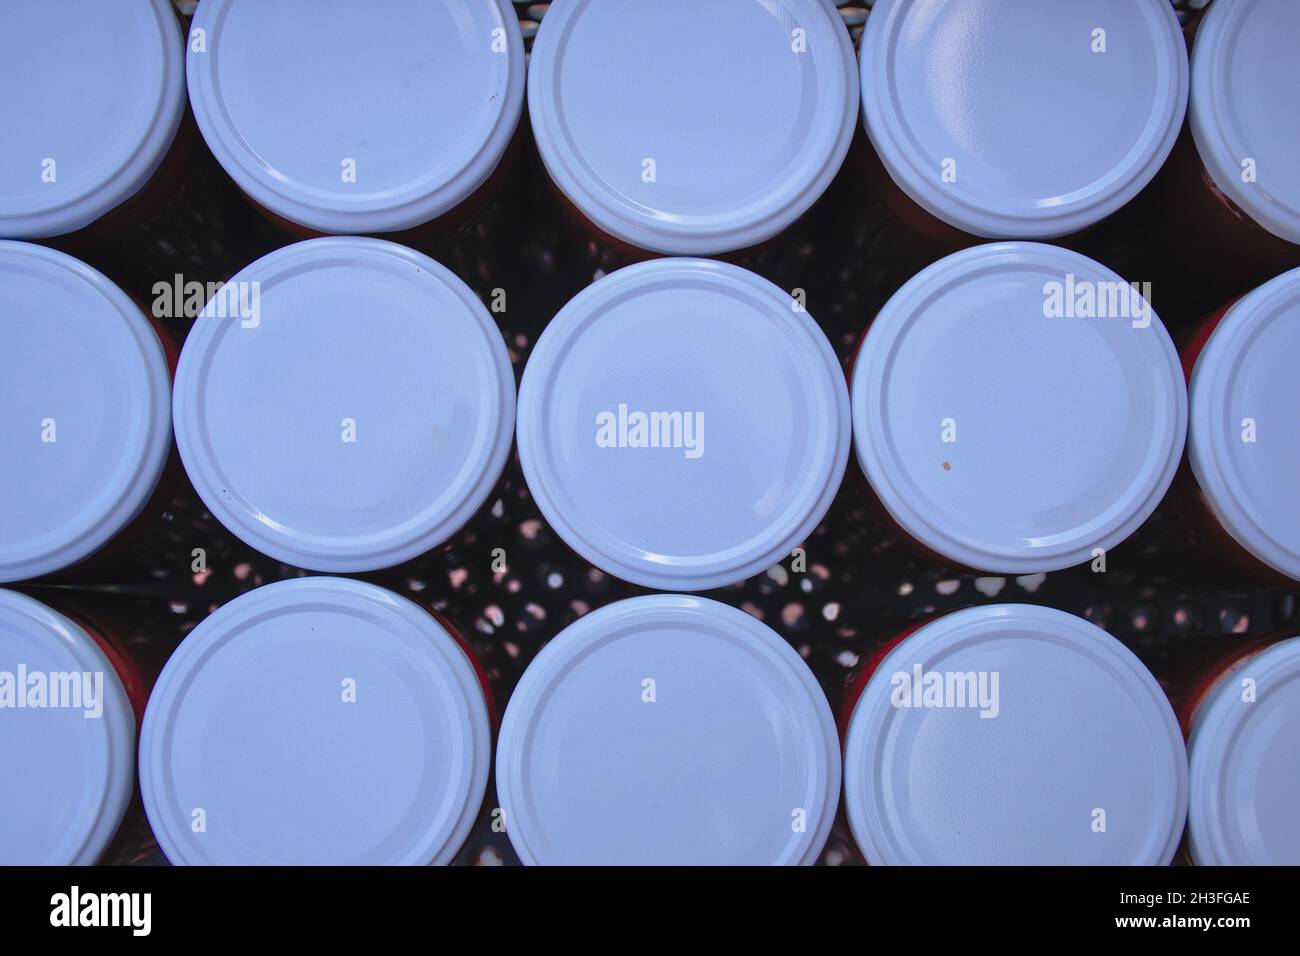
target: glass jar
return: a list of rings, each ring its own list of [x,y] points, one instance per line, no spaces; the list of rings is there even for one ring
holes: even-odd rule
[[[828,187],[845,158],[856,122],[858,95],[852,47],[847,29],[832,5],[822,0],[779,0],[763,4],[704,4],[689,0],[658,0],[654,3],[604,3],[591,0],[559,0],[550,4],[536,38],[529,68],[529,111],[539,152],[557,193],[556,202],[574,244],[590,247],[589,267],[606,270],[658,255],[745,256],[745,251],[773,242],[801,218]]]
[[[284,247],[242,269],[209,301],[186,341],[177,371],[174,409],[177,444],[188,475],[214,517],[246,544],[288,565],[323,572],[362,572],[393,568],[449,541],[487,501],[511,451],[516,386],[505,344],[489,312],[464,283],[429,257],[389,241],[363,237],[330,237]]]
[[[35,244],[0,241],[0,407],[9,426],[0,435],[0,457],[6,464],[0,475],[0,582],[13,582],[65,575],[104,577],[123,541],[141,539],[154,529],[179,478],[179,469],[168,462],[172,450],[171,371],[177,350],[167,330],[105,276],[66,254]]]
[[[860,62],[864,126],[873,147],[859,172],[864,188],[861,219],[871,225],[870,241],[877,256],[897,264],[899,281],[938,257],[986,239],[1050,240],[1074,247],[1087,247],[1087,230],[1127,205],[1155,175],[1175,144],[1188,102],[1188,60],[1179,25],[1168,0],[1111,0],[1079,5],[1046,4],[1029,0],[877,0],[866,22],[861,43]]]
[[[869,326],[852,367],[851,388],[856,455],[875,504],[904,540],[949,566],[997,574],[1025,575],[1091,562],[1129,536],[1151,514],[1173,480],[1183,450],[1187,416],[1186,392],[1174,344],[1142,293],[1102,265],[1078,253],[1045,244],[1016,242],[984,245],[956,253],[921,271],[893,296]]]
[[[272,4],[233,0],[203,0],[191,24],[187,70],[192,108],[207,144],[234,181],[274,223],[296,239],[335,233],[385,235],[408,242],[451,233],[479,212],[502,190],[512,164],[503,163],[518,127],[524,91],[524,51],[517,18],[508,0],[467,4],[450,0],[392,0],[376,7],[339,0],[286,0]]]
[[[418,605],[380,587],[351,580],[317,577],[268,584],[232,600],[201,622],[171,656],[150,697],[140,740],[140,780],[145,809],[161,849],[172,864],[444,864],[454,859],[480,811],[488,780],[492,738],[490,692],[463,639]]]
[[[848,396],[842,372],[826,336],[797,301],[768,281],[733,265],[708,260],[667,258],[630,266],[597,281],[568,303],[548,325],[531,354],[522,380],[517,428],[520,460],[530,491],[544,517],[571,548],[605,572],[632,583],[665,590],[703,590],[735,583],[765,570],[801,545],[825,515],[841,483],[849,448]]]
[[[9,770],[0,784],[0,865],[89,865],[100,861],[127,837],[127,821],[135,787],[136,733],[154,671],[115,631],[72,609],[77,605],[65,595],[59,599],[63,612],[24,594],[0,589],[0,758]]]
[[[1300,507],[1294,494],[1295,476],[1300,470],[1300,424],[1294,411],[1300,404],[1300,388],[1287,361],[1300,347],[1300,272],[1299,268],[1274,279],[1208,318],[1184,348],[1184,363],[1190,374],[1189,467],[1182,483],[1183,518],[1202,534],[1201,559],[1206,563],[1243,569],[1257,582],[1290,585],[1300,579]]]
[[[523,863],[537,865],[808,865],[815,863],[829,834],[839,797],[840,763],[832,714],[822,689],[796,651],[767,626],[741,611],[707,599],[677,595],[654,595],[620,601],[584,616],[549,642],[528,667],[508,703],[497,751],[497,785],[508,837]]]
[[[914,628],[885,645],[858,673],[846,697],[844,757],[845,803],[850,828],[865,860],[874,865],[1165,865],[1173,859],[1183,833],[1188,801],[1187,756],[1173,709],[1154,677],[1123,644],[1086,620],[1049,608],[1025,605],[992,605],[951,613]]]

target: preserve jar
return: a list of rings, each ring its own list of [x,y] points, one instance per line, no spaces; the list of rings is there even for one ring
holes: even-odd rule
[[[170,388],[175,349],[168,332],[104,275],[62,252],[29,243],[0,241],[0,413],[6,423],[0,440],[0,583],[45,578],[56,573],[112,577],[112,553],[126,541],[144,538],[160,518],[178,470],[167,466],[172,445]]]
[[[1300,741],[1300,637],[1289,635],[1256,640],[1220,653],[1210,666],[1203,669],[1183,702],[1190,766],[1190,795],[1187,845],[1191,860],[1198,865],[1300,865],[1300,830],[1294,809],[1300,796],[1300,772],[1296,757]]]
[[[75,239],[77,233],[112,213],[119,217],[118,229],[145,219],[166,201],[176,170],[165,169],[184,113],[183,43],[175,12],[168,0],[143,0],[118,9],[97,3],[50,4],[44,0],[9,0],[0,9],[0,98],[5,121],[0,127],[0,239]]]
[[[1296,477],[1300,472],[1300,386],[1289,364],[1300,348],[1300,268],[1277,277],[1214,314],[1201,325],[1184,350],[1184,363],[1190,379],[1190,411],[1187,456],[1189,468],[1180,485],[1183,523],[1199,535],[1198,559],[1204,564],[1235,573],[1241,571],[1258,583],[1292,585],[1300,578],[1300,504],[1296,495]]]
[[[774,0],[770,3],[712,4],[688,0],[659,0],[653,3],[606,3],[593,0],[557,0],[549,5],[533,45],[529,70],[529,112],[538,150],[554,187],[561,216],[571,222],[570,242],[588,247],[605,270],[657,255],[732,255],[772,241],[799,220],[827,188],[844,160],[856,123],[858,96],[852,45],[844,23],[829,0]]]
[[[1187,126],[1164,169],[1138,203],[1145,226],[1126,259],[1138,262],[1161,287],[1162,301],[1171,303],[1167,318],[1196,322],[1209,305],[1241,294],[1283,271],[1300,266],[1300,174],[1293,159],[1300,150],[1300,127],[1291,93],[1300,85],[1300,69],[1292,42],[1300,28],[1300,6],[1288,0],[1217,0],[1187,26],[1188,41],[1191,45],[1191,94]]]
[[[249,546],[288,565],[324,572],[374,571],[402,564],[446,542],[481,508],[501,474],[512,444],[516,384],[504,341],[488,310],[462,281],[426,255],[385,240],[362,237],[328,237],[289,245],[243,268],[209,301],[185,342],[176,376],[174,411],[177,444],[188,476],[215,519]]]
[[[338,0],[278,0],[274,5],[248,0],[202,0],[191,24],[187,69],[190,98],[202,136],[228,174],[275,223],[298,238],[330,234],[402,234],[408,240],[454,231],[497,195],[507,170],[501,163],[513,139],[522,109],[525,63],[518,20],[508,0],[466,4],[457,0],[391,0],[380,5]]]
[[[771,283],[736,266],[710,260],[669,258],[636,264],[598,280],[563,307],[540,336],[523,373],[517,423],[518,452],[529,491],[555,532],[585,559],[615,577],[653,589],[695,591],[730,585],[768,569],[802,543],[825,515],[842,481],[850,444],[848,397],[843,374],[826,336],[797,301]]]
[[[821,854],[839,801],[840,763],[833,718],[823,691],[798,653],[766,625],[740,610],[707,599],[678,595],[653,595],[619,601],[584,616],[552,639],[529,665],[507,705],[497,749],[496,780],[506,832],[521,861],[533,865],[812,865]]]
[[[1122,208],[1152,179],[1170,153],[1184,118],[1188,97],[1188,60],[1178,21],[1168,0],[1105,0],[1084,4],[1056,4],[1030,0],[877,0],[867,20],[859,47],[863,121],[874,150],[861,177],[865,188],[860,214],[873,223],[873,248],[909,273],[940,256],[985,239],[1054,239],[1070,246],[1082,243],[1084,231]]]
[[[1183,832],[1188,802],[1187,757],[1175,713],[1155,678],[1124,645],[1088,621],[1054,609],[1027,605],[988,605],[944,615],[887,644],[861,669],[846,698],[844,755],[845,805],[851,831],[865,860],[872,865],[1165,865],[1173,859]]]
[[[1014,242],[978,246],[946,257],[909,280],[886,304],[866,331],[850,373],[856,457],[870,489],[869,499],[903,540],[951,567],[1013,576],[1050,571],[1097,560],[1141,525],[1167,491],[1183,453],[1188,401],[1176,350],[1164,326],[1140,291],[1100,264],[1076,252],[1038,243]]]
[[[137,296],[145,296],[153,283],[179,274],[205,281],[268,249],[268,230],[239,200],[239,194],[205,149],[186,105],[184,69],[185,43],[170,0],[147,0],[115,6],[92,2],[52,3],[41,0],[13,0],[0,5],[0,225],[0,238],[37,240],[85,260]]]
[[[490,696],[467,646],[455,632],[413,602],[375,585],[340,578],[310,577],[265,585],[234,599],[201,622],[172,654],[149,699],[140,744],[140,784],[149,822],[167,860],[178,865],[446,864],[454,859],[480,811],[488,779],[491,750]]]
[[[143,712],[151,675],[117,634],[16,591],[0,589],[0,759],[7,771],[0,777],[0,865],[90,865],[105,857],[127,818],[135,783],[136,727]]]

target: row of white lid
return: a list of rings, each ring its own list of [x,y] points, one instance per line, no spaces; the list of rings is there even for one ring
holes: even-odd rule
[[[689,596],[659,595],[615,602],[563,629],[532,661],[510,697],[495,749],[496,806],[483,805],[492,763],[493,708],[486,682],[457,634],[411,601],[373,585],[322,576],[267,585],[237,598],[202,621],[171,656],[148,700],[139,745],[139,784],[151,828],[174,864],[449,863],[477,820],[506,834],[523,862],[538,864],[811,864],[819,859],[842,800],[856,845],[872,864],[1166,864],[1176,855],[1190,808],[1189,852],[1201,864],[1300,863],[1295,746],[1300,737],[1300,637],[1222,663],[1188,706],[1190,760],[1171,704],[1147,668],[1122,644],[1084,619],[1044,607],[994,604],[942,616],[884,646],[845,701],[843,751],[827,696],[797,652],[763,622],[721,603]],[[24,595],[0,590],[0,753],[9,772],[0,788],[0,862],[91,863],[104,851],[132,796],[136,725],[130,700],[98,642],[73,620]],[[97,715],[57,699],[53,675],[105,674]],[[43,706],[33,702],[35,674],[51,681]]]
[[[1293,368],[1300,343],[1300,270],[1285,273],[1229,308],[1195,361],[1190,404],[1177,351],[1150,303],[1107,268],[1077,253],[1035,243],[986,244],[938,261],[908,282],[870,323],[847,384],[834,350],[802,299],[741,268],[709,260],[663,259],[610,273],[580,293],[553,318],[532,349],[518,394],[506,345],[490,311],[449,270],[404,246],[364,237],[332,237],[288,245],[245,268],[211,298],[183,345],[172,395],[164,351],[139,308],[101,275],[65,255],[31,244],[0,242],[0,404],[5,472],[0,477],[0,581],[33,580],[92,556],[141,511],[165,464],[173,430],[188,476],[212,514],[246,543],[289,565],[333,573],[392,568],[450,539],[488,498],[515,441],[530,492],[559,536],[593,564],[625,580],[662,590],[694,591],[730,584],[764,571],[807,540],[840,489],[852,443],[873,492],[906,535],[951,564],[1004,575],[1034,573],[1090,562],[1141,526],[1166,493],[1188,442],[1191,469],[1218,521],[1244,549],[1275,572],[1300,580],[1300,506],[1293,492],[1300,461],[1300,380]],[[175,307],[175,288],[164,282],[154,311]]]
[[[675,255],[713,255],[763,242],[792,224],[823,193],[844,159],[860,117],[888,173],[916,204],[962,231],[991,239],[1046,239],[1074,233],[1123,207],[1152,179],[1170,153],[1188,111],[1202,162],[1218,188],[1269,233],[1300,243],[1300,178],[1294,167],[1298,131],[1291,97],[1298,73],[1291,46],[1300,27],[1300,9],[1290,0],[1219,0],[1200,25],[1192,64],[1169,0],[1095,0],[1090,4],[1052,5],[1033,0],[878,0],[864,29],[860,59],[831,0],[714,4],[683,0],[629,3],[559,0],[550,4],[528,63],[512,3],[396,0],[377,6],[338,0],[203,0],[183,38],[168,0],[111,8],[90,1],[54,8],[42,0],[9,0],[0,12],[0,95],[6,118],[0,155],[0,238],[42,238],[85,227],[139,191],[163,161],[189,101],[208,146],[245,193],[282,218],[322,233],[384,233],[409,229],[449,212],[489,180],[521,119],[526,74],[532,130],[548,172],[567,198],[604,232],[644,249]]]

